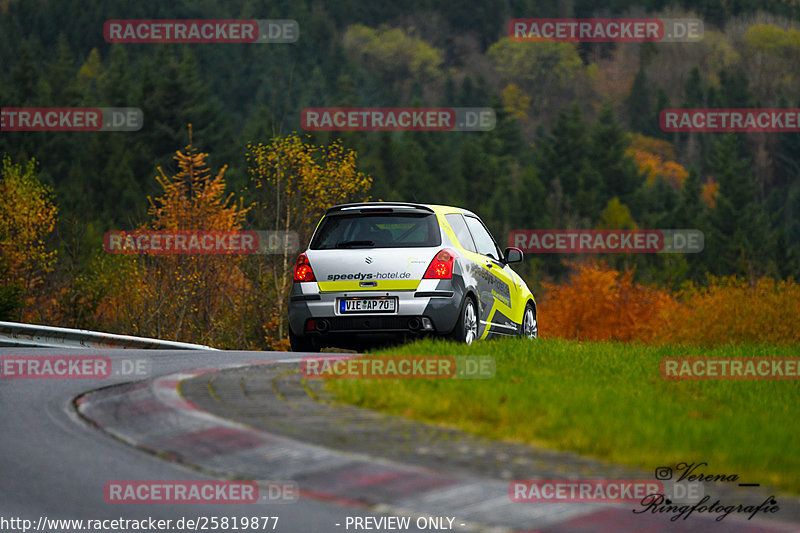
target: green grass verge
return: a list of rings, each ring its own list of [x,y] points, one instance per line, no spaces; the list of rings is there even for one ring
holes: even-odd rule
[[[763,346],[728,346],[709,349],[672,346],[661,347],[605,342],[510,339],[475,343],[470,346],[429,340],[379,352],[383,354],[456,355],[487,355],[495,357],[497,372],[493,380],[330,380],[327,385],[339,401],[428,422],[454,427],[495,439],[522,442],[652,469],[658,466],[674,466],[681,462],[708,462],[698,471],[739,475],[739,482],[767,484],[796,493],[800,492],[800,459],[797,453],[800,431],[797,419],[800,396],[800,382],[768,380],[705,381],[667,381],[660,376],[659,363],[663,357],[715,356],[738,357],[800,355],[798,348]]]

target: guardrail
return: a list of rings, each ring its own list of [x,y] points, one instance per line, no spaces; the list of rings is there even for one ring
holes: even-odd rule
[[[0,321],[0,347],[26,347],[71,348],[122,349],[172,349],[195,350],[216,350],[209,346],[125,335],[112,334],[92,331],[48,326],[17,323]]]

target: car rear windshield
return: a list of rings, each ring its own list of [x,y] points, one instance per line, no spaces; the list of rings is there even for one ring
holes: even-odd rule
[[[326,217],[312,240],[310,249],[383,248],[432,247],[441,245],[441,236],[435,214],[338,214]]]

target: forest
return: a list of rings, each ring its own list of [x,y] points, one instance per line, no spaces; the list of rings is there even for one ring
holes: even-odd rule
[[[779,295],[795,294],[800,268],[800,137],[797,132],[699,133],[663,132],[658,118],[668,108],[800,108],[800,5],[782,1],[611,1],[600,7],[586,0],[470,0],[454,5],[423,0],[418,2],[206,0],[197,2],[0,0],[0,104],[4,107],[134,107],[142,110],[145,125],[136,132],[0,132],[0,319],[94,329],[244,349],[285,347],[285,288],[294,257],[169,257],[111,256],[102,250],[106,231],[143,228],[294,230],[305,244],[324,209],[338,203],[368,199],[454,205],[479,213],[502,247],[513,229],[619,228],[698,229],[705,234],[705,250],[695,254],[609,254],[599,258],[529,253],[519,270],[537,295],[552,306],[551,331],[570,338],[591,334],[565,326],[573,320],[554,295],[575,300],[569,288],[583,274],[602,283],[610,281],[638,296],[655,329],[660,310],[675,309],[682,297],[702,299],[707,313],[725,299],[715,291],[727,288],[734,299],[749,287],[774,296],[774,305],[793,305]],[[301,37],[294,43],[222,44],[110,44],[104,39],[103,25],[109,19],[289,19],[297,21]],[[508,23],[513,18],[609,17],[700,18],[705,29],[701,41],[624,43],[518,42],[508,36]],[[313,107],[478,107],[495,109],[497,121],[492,131],[323,132],[302,130],[301,111]],[[619,338],[652,340],[658,335],[633,328]],[[783,330],[769,339],[777,343],[799,334]],[[543,306],[542,333],[547,336],[547,314]]]

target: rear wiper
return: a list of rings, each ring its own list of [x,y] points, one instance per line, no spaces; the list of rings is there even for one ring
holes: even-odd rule
[[[340,241],[336,243],[336,248],[341,248],[355,246],[364,246],[371,247],[375,245],[374,241],[368,240],[346,240],[344,241]]]

